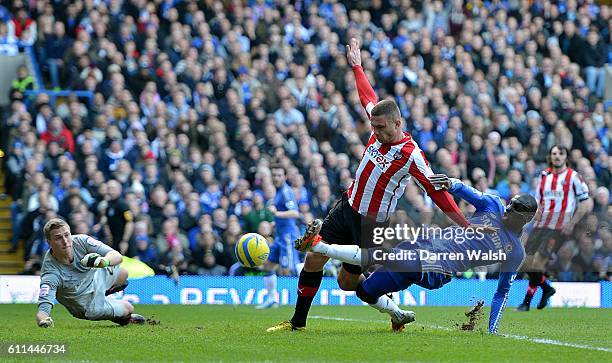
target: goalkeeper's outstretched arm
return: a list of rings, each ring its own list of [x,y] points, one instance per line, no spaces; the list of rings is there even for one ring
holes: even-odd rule
[[[38,327],[50,327],[54,326],[54,323],[50,316],[54,303],[56,297],[57,289],[60,284],[60,280],[58,276],[54,274],[43,274],[41,277],[41,282],[39,294],[39,300],[38,309],[36,315],[36,319]]]

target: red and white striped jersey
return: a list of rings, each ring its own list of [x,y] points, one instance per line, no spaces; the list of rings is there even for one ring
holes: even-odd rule
[[[465,227],[470,224],[448,192],[444,190],[437,190],[430,181],[428,177],[434,174],[423,152],[409,134],[404,132],[404,136],[399,142],[383,144],[371,133],[353,182],[347,192],[350,206],[361,215],[375,216],[377,221],[385,221],[395,209],[398,199],[403,195],[411,175],[415,177],[417,183],[443,212],[460,226]],[[370,118],[378,99],[361,66],[354,66],[353,71],[361,104]]]
[[[541,173],[538,190],[536,192],[536,199],[538,202],[538,208],[543,212],[535,223],[535,228],[543,228],[559,230],[570,221],[572,216],[576,209],[578,202],[588,199],[588,187],[580,175],[575,170],[568,168],[557,174],[553,173],[550,167]]]
[[[354,179],[347,192],[350,206],[359,213],[365,216],[376,217],[376,221],[385,221],[395,209],[399,199],[403,194],[411,176],[415,177],[417,183],[431,198],[434,203],[446,214],[458,224],[465,227],[470,224],[447,191],[436,189],[430,181],[428,177],[434,174],[429,165],[423,152],[409,134],[405,133],[403,138],[399,142],[383,144],[376,139],[375,134],[371,133]],[[377,102],[377,97],[360,65],[353,67],[360,101],[369,118],[374,107]]]
[[[347,191],[350,205],[362,215],[376,216],[377,221],[385,221],[389,213],[394,212],[399,199],[403,194],[411,176],[415,176],[418,183],[423,187],[423,183],[430,184],[428,177],[434,173],[429,166],[422,151],[409,134],[404,133],[404,137],[400,142],[381,144],[372,133],[369,139],[361,161],[358,168],[353,182]]]

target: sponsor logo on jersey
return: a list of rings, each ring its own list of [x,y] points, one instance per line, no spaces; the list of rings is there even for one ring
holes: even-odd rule
[[[374,145],[371,145],[367,148],[366,153],[371,161],[379,168],[384,172],[391,166],[393,159],[388,158],[379,151]]]
[[[562,190],[556,190],[554,191],[550,190],[546,190],[544,193],[544,197],[547,198],[563,198],[564,196],[564,191]]]

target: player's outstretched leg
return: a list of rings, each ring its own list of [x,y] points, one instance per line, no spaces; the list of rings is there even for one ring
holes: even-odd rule
[[[303,244],[299,245],[296,240],[296,248],[302,247],[306,250],[325,255],[332,258],[337,259],[347,264],[346,267],[357,266],[369,266],[373,260],[372,256],[377,249],[364,250],[355,245],[330,245],[320,240],[320,238],[315,240],[307,245]],[[362,299],[370,304],[370,306],[382,312],[388,313],[391,317],[392,331],[402,331],[407,323],[414,321],[415,317],[414,312],[401,310],[389,296],[385,295],[388,292],[403,290],[395,286],[388,286],[388,283],[381,283],[381,286],[389,291],[381,291],[373,296],[376,298],[369,301]],[[344,290],[357,290],[359,295],[360,279],[363,280],[362,274],[356,279],[355,271],[345,271],[344,265],[338,278],[339,286]],[[396,263],[390,263],[390,268],[397,268],[408,271],[418,271],[420,264],[418,261],[406,261],[411,265],[402,265],[400,266]],[[374,274],[379,273],[371,278],[366,279],[372,283],[373,280],[382,279],[384,270],[379,269]]]
[[[321,236],[318,234],[321,230],[323,223],[320,219],[315,219],[308,224],[306,231],[303,236],[296,239],[294,244],[296,249],[301,252],[304,252],[308,251],[321,240]]]
[[[404,330],[405,325],[415,321],[416,316],[414,312],[400,309],[394,301],[389,297],[385,295],[391,292],[400,291],[408,287],[411,283],[404,279],[397,279],[390,276],[397,273],[388,270],[383,266],[373,273],[364,281],[358,286],[356,292],[358,297],[365,302],[382,313],[387,313],[391,318],[391,327],[393,332],[400,332]],[[407,281],[401,284],[396,281]]]

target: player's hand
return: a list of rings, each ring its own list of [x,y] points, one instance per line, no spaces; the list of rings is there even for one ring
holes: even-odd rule
[[[468,230],[480,231],[483,233],[488,234],[492,234],[498,231],[498,228],[481,224],[471,224],[465,229]]]
[[[450,189],[451,185],[451,181],[450,179],[447,175],[443,174],[434,174],[428,178],[436,190],[446,190]]]
[[[361,66],[361,58],[359,44],[358,40],[354,38],[351,38],[350,43],[346,46],[347,52],[347,60],[350,66],[352,67],[357,66]]]
[[[38,323],[38,326],[43,328],[54,327],[54,322],[52,318],[51,317],[47,317],[43,319]]]
[[[93,268],[101,268],[108,267],[110,263],[110,261],[106,258],[96,253],[89,253],[82,258],[80,262],[82,266]]]

